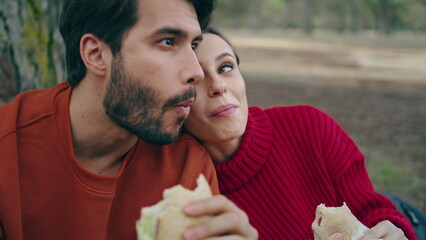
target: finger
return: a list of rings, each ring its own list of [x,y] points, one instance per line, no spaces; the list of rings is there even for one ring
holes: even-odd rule
[[[229,235],[236,234],[243,236],[249,235],[248,229],[242,225],[246,223],[243,223],[240,219],[238,215],[232,212],[228,213],[225,213],[217,216],[209,220],[200,223],[188,229],[184,234],[187,239],[197,239],[216,236],[225,234]]]
[[[404,234],[404,233],[401,229],[396,227],[394,224],[387,220],[380,222],[376,225],[367,231],[365,235],[360,239],[365,240],[375,239],[394,240],[403,240],[407,239]]]
[[[221,235],[228,232],[229,230],[226,226],[226,224],[230,224],[234,221],[232,216],[236,216],[235,215],[227,216],[230,214],[223,214],[211,219],[198,224],[188,229],[187,230],[184,235],[191,238],[187,238],[190,239],[196,239],[210,237],[214,236]],[[225,224],[224,222],[228,222]]]
[[[243,239],[257,239],[258,233],[256,229],[249,224],[248,216],[231,201],[223,196],[214,196],[214,197],[189,204],[183,209],[189,216],[196,216],[211,215],[216,216],[211,219],[190,228],[185,233],[186,239],[196,239],[208,237],[221,236],[233,237],[233,235],[239,236]]]
[[[202,239],[205,240],[244,240],[247,238],[244,238],[239,235],[225,235],[227,236],[213,237]]]
[[[236,213],[242,212],[235,204],[225,197],[220,195],[190,203],[184,207],[184,211],[187,215],[191,216],[212,215],[219,215],[226,212],[233,211],[238,212]]]
[[[214,237],[203,239],[204,240],[244,240],[247,238],[244,238],[239,235],[228,235],[226,236]]]
[[[335,233],[331,235],[326,239],[329,240],[342,240],[343,238],[343,234],[339,233]]]

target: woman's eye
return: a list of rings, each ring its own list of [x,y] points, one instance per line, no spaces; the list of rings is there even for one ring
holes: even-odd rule
[[[172,46],[176,43],[175,42],[173,38],[164,38],[166,39],[162,39],[160,42],[160,44],[166,45],[168,46]]]
[[[221,66],[220,67],[218,70],[218,72],[219,74],[231,71],[235,68],[232,67],[234,66],[230,64],[225,64]]]

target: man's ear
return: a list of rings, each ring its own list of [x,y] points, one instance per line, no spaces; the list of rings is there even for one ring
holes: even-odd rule
[[[85,65],[87,70],[98,76],[105,76],[107,73],[108,65],[110,57],[111,52],[108,45],[101,40],[93,34],[88,33],[83,35],[80,41],[80,53],[82,60]]]

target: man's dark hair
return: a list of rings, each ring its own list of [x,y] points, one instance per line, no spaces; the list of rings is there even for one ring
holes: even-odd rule
[[[68,76],[67,80],[72,87],[77,86],[86,73],[86,68],[81,58],[79,49],[81,37],[87,33],[91,33],[99,38],[109,46],[114,57],[120,51],[122,39],[125,34],[136,22],[138,18],[138,1],[144,1],[142,0],[64,0],[62,10],[60,21],[60,32],[64,40],[66,49],[66,63]],[[196,11],[201,28],[203,29],[207,27],[210,21],[211,14],[215,6],[215,0],[186,0],[193,5]]]

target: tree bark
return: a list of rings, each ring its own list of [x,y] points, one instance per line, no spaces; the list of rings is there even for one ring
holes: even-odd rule
[[[0,58],[3,62],[0,72],[0,76],[5,77],[2,82],[14,82],[13,88],[15,93],[37,88],[48,88],[53,86],[60,82],[65,80],[64,45],[59,33],[59,17],[61,1],[49,0],[6,0],[0,2],[0,49],[1,54]]]
[[[359,7],[357,4],[357,0],[349,0],[348,2],[349,6],[349,10],[351,17],[351,30],[353,33],[357,33],[359,31],[360,25],[360,20]]]
[[[313,22],[315,10],[315,0],[305,0],[304,17],[304,23],[303,28],[305,32],[305,33],[309,34],[312,32],[313,28]]]
[[[294,25],[292,21],[294,18],[294,14],[293,12],[295,8],[294,5],[294,0],[283,0],[282,13],[281,12],[282,19],[282,23],[281,25],[283,29],[287,29],[295,26],[292,25]]]
[[[256,29],[262,27],[260,26],[261,24],[261,13],[263,0],[253,0],[251,1],[250,18],[250,26]]]
[[[380,15],[379,20],[380,20],[379,24],[380,30],[387,34],[390,33],[390,7],[389,0],[380,0],[379,5],[379,13]]]

